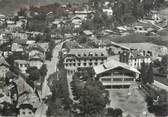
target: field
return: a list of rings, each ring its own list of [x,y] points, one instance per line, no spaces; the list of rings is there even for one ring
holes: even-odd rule
[[[62,3],[78,3],[87,2],[87,0],[0,0],[0,14],[4,14],[8,15],[12,14],[20,8],[25,7],[27,7],[31,5],[38,5],[36,6],[50,4],[57,2]]]
[[[130,90],[126,89],[113,89],[109,90],[110,94],[110,98],[111,102],[110,106],[112,106],[114,108],[121,108],[125,112],[127,112],[123,114],[126,115],[128,114],[132,116],[130,117],[146,117],[146,115],[144,115],[144,112],[146,112],[148,113],[148,117],[154,117],[153,115],[147,112],[147,110],[146,103],[143,96],[141,94],[138,90],[139,89],[134,89]],[[128,95],[128,92],[131,92],[131,95]]]

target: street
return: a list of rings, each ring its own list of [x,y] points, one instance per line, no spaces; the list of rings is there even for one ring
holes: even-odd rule
[[[52,94],[47,84],[48,81],[47,81],[49,77],[49,75],[54,74],[52,73],[56,72],[56,67],[58,60],[59,51],[60,51],[64,42],[60,42],[62,43],[58,43],[55,47],[53,51],[53,56],[51,60],[52,61],[46,61],[45,63],[47,66],[47,70],[48,68],[47,74],[44,80],[44,82],[42,88],[42,92],[41,99],[43,99],[47,96],[51,95]],[[41,106],[39,107],[35,113],[35,117],[46,117],[46,112],[48,108],[48,106],[42,102]]]

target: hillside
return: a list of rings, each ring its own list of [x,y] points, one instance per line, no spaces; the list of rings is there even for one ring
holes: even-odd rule
[[[8,15],[12,14],[20,8],[24,7],[28,7],[30,5],[35,5],[39,6],[37,5],[42,5],[51,4],[56,2],[63,3],[70,3],[68,2],[73,3],[81,3],[82,1],[86,2],[86,0],[0,0],[0,14],[4,14]]]

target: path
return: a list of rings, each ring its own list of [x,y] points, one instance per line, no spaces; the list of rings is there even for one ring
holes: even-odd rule
[[[46,78],[45,76],[44,82],[42,88],[42,93],[41,98],[43,99],[48,96],[51,95],[52,95],[52,94],[47,84],[47,82],[49,75],[54,74],[52,73],[56,72],[57,67],[56,66],[59,59],[58,60],[59,52],[61,49],[64,42],[60,42],[62,43],[57,43],[57,44],[54,49],[53,52],[53,56],[51,60],[52,61],[46,61],[47,69],[48,70],[47,73]],[[42,102],[41,106],[39,107],[35,113],[35,116],[33,117],[46,117],[46,112],[48,108],[48,106],[44,103]]]

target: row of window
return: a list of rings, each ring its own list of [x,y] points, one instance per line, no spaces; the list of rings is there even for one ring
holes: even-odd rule
[[[131,78],[123,78],[125,79],[121,78],[104,78],[100,80],[107,82],[116,81],[133,81],[135,79]]]
[[[83,56],[104,56],[104,53],[102,53],[99,55],[96,53],[95,54],[89,53],[88,55],[85,53],[84,52]],[[82,56],[82,54],[78,54],[78,57]]]
[[[66,67],[71,66],[75,66],[73,67],[78,66],[83,66],[81,65],[86,66],[88,65],[91,66],[95,65],[95,66],[99,64],[97,62],[93,63],[92,62],[88,63],[84,62],[86,63],[65,63],[65,65]],[[102,64],[102,63],[101,62],[101,64]]]
[[[85,62],[90,61],[90,62],[94,61],[98,62],[98,59],[90,59],[88,60],[86,59],[83,60]],[[66,62],[75,62],[75,60],[73,59],[67,59]],[[81,62],[82,60],[77,60],[77,62]],[[104,61],[106,59],[101,59],[101,61]]]

